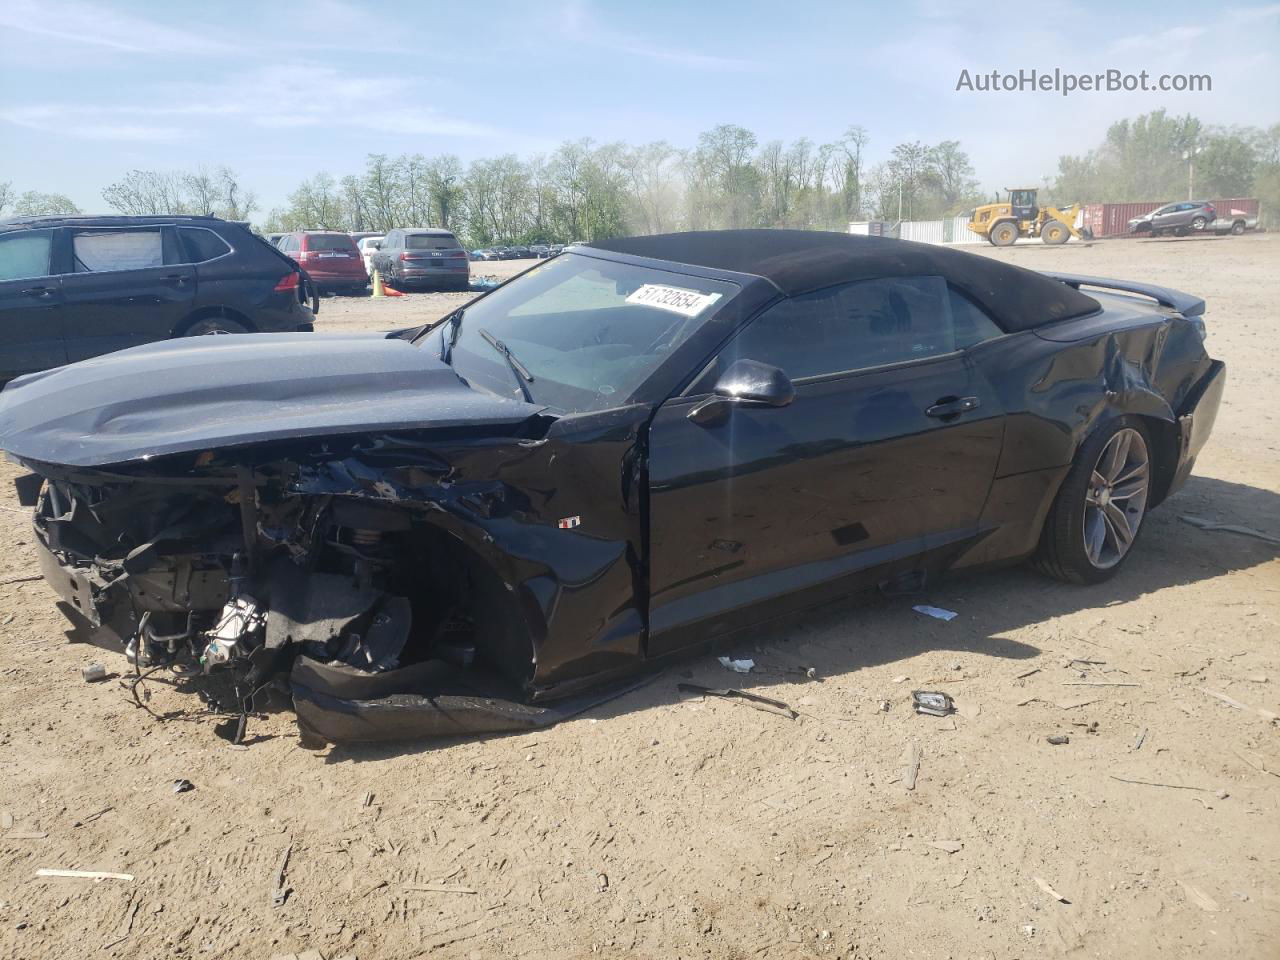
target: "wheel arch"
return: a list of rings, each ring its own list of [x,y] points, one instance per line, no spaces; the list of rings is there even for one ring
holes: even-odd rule
[[[182,337],[196,323],[202,320],[215,317],[234,321],[244,326],[251,332],[258,332],[258,326],[243,312],[224,305],[212,305],[199,308],[186,315],[174,328],[171,337]]]
[[[1171,411],[1156,409],[1124,409],[1114,406],[1107,406],[1100,415],[1094,418],[1077,438],[1072,454],[1072,463],[1080,455],[1080,451],[1094,434],[1116,420],[1126,417],[1134,418],[1141,422],[1150,441],[1152,462],[1152,485],[1147,510],[1152,509],[1167,497],[1178,465],[1180,444],[1179,427]]]

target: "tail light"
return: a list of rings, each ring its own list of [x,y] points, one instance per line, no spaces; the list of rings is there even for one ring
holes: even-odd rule
[[[414,258],[407,252],[402,252],[399,256],[399,261],[408,261]]]
[[[1216,216],[1216,208],[1212,205],[1207,205],[1206,209],[1208,214],[1211,216]]]
[[[298,289],[300,282],[300,274],[296,271],[291,271],[281,278],[274,288],[274,292],[290,292]]]

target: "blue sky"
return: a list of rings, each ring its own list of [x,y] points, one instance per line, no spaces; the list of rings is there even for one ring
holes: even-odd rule
[[[322,170],[338,175],[359,171],[368,152],[454,153],[465,159],[508,152],[531,156],[578,137],[693,146],[699,132],[723,121],[744,125],[764,139],[835,139],[854,122],[868,129],[873,163],[900,141],[959,139],[969,151],[985,188],[1038,180],[1054,171],[1058,154],[1092,147],[1113,120],[1159,107],[1195,113],[1210,123],[1270,125],[1280,120],[1280,3],[1156,3],[903,0],[892,4],[783,0],[716,2],[529,0],[517,3],[302,0],[292,3],[89,0],[4,0],[0,5],[0,178],[17,188],[64,192],[85,209],[104,209],[100,189],[132,168],[169,169],[231,165],[267,207],[281,203],[298,180]],[[1085,73],[1108,69],[1211,73],[1214,90],[1200,93],[984,94],[955,91],[959,72],[1034,68]]]

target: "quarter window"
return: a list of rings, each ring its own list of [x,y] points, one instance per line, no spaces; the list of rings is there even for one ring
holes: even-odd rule
[[[224,255],[231,250],[230,246],[217,234],[211,230],[200,228],[179,227],[179,232],[186,250],[187,261],[191,263],[203,263]]]
[[[727,348],[720,368],[742,357],[779,366],[793,380],[915,360],[948,353],[1001,333],[983,312],[951,290],[941,277],[882,278],[856,282],[790,298],[778,303],[752,322]]]
[[[27,232],[16,232],[0,237],[0,281],[36,278],[50,275],[50,264],[52,237],[50,232],[33,233]]]

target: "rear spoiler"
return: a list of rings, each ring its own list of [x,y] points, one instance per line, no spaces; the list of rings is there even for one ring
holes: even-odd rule
[[[1050,272],[1042,272],[1045,276],[1059,281],[1078,290],[1081,286],[1085,286],[1131,293],[1151,298],[1161,305],[1176,310],[1187,318],[1204,314],[1206,304],[1204,300],[1183,292],[1156,285],[1088,276]]]

